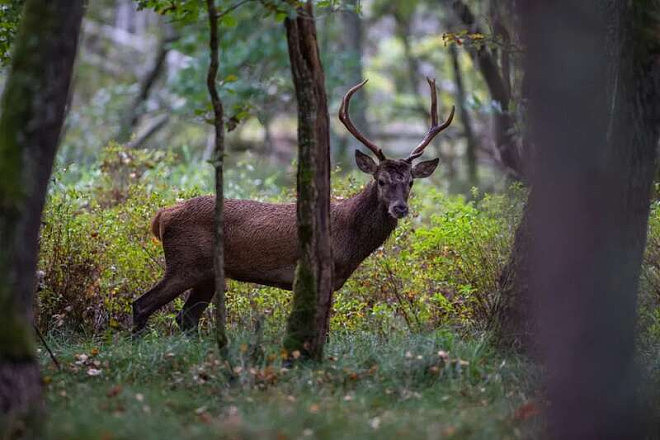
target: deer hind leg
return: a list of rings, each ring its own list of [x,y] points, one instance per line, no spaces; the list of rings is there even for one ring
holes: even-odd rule
[[[176,298],[176,297],[189,288],[193,287],[194,283],[184,278],[178,277],[166,272],[162,280],[155,285],[148,291],[132,303],[133,315],[133,333],[138,334],[144,329],[150,316],[159,309]]]
[[[181,330],[188,332],[196,330],[200,319],[204,311],[209,304],[215,292],[214,279],[209,279],[195,286],[190,292],[181,311],[176,315],[176,321]]]

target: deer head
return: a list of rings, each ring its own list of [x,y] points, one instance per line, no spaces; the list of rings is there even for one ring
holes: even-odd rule
[[[385,207],[390,216],[398,219],[406,216],[408,212],[408,199],[414,179],[428,177],[433,173],[439,162],[438,158],[413,164],[413,161],[422,155],[425,149],[435,136],[448,127],[452,122],[455,110],[453,106],[449,116],[443,124],[438,124],[437,98],[435,80],[427,78],[431,91],[431,126],[424,138],[412,151],[406,159],[387,159],[381,149],[373,142],[360,133],[350,119],[349,112],[350,100],[354,93],[364,86],[366,80],[349,89],[343,98],[339,111],[339,118],[351,134],[374,153],[379,162],[377,163],[368,155],[356,150],[355,155],[358,168],[362,171],[373,176],[376,183],[379,203]]]

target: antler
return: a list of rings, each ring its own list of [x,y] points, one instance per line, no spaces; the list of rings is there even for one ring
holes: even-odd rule
[[[349,115],[349,106],[352,95],[362,87],[369,80],[365,79],[365,80],[349,89],[343,97],[338,116],[340,120],[345,126],[351,134],[373,152],[377,157],[381,161],[386,159],[382,149],[378,147],[375,143],[368,139],[362,134],[358,130],[352,122]]]
[[[436,90],[435,79],[431,79],[427,77],[427,80],[431,89],[431,127],[424,138],[405,160],[410,162],[422,155],[427,145],[432,141],[434,137],[450,125],[454,117],[455,107],[453,106],[450,114],[446,121],[442,125],[438,125],[437,95]]]

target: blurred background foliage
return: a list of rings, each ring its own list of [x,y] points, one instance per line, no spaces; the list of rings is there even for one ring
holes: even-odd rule
[[[479,44],[498,45],[461,25],[448,5],[421,0],[401,1],[376,0],[363,2],[317,1],[318,28],[331,110],[334,162],[344,170],[352,168],[352,148],[356,145],[334,117],[345,90],[365,77],[371,82],[354,102],[354,120],[392,155],[401,155],[417,143],[428,127],[428,91],[424,76],[437,77],[443,116],[458,99],[471,116],[470,141],[459,117],[450,131],[435,143],[433,154],[442,156],[444,166],[434,182],[449,190],[469,195],[472,185],[484,190],[502,190],[507,183],[493,146],[491,114],[504,110],[493,99],[467,48],[477,41],[469,36],[479,35]],[[172,152],[185,158],[187,163],[202,167],[211,150],[210,110],[204,81],[207,64],[206,20],[201,2],[162,0],[97,0],[88,4],[69,115],[59,157],[60,165],[88,166],[99,159],[103,147],[113,140],[132,148],[141,147]],[[265,176],[282,169],[279,184],[292,185],[291,162],[295,154],[295,107],[282,22],[291,7],[286,2],[249,0],[220,2],[222,38],[220,90],[225,103],[228,138],[228,168],[248,157]],[[1,0],[0,52],[4,53],[3,66],[7,65],[7,52],[19,15],[21,0]],[[488,2],[468,2],[483,29],[492,30],[493,6]],[[466,152],[468,140],[475,144],[479,180],[468,177]],[[451,53],[456,53],[463,96],[459,96]]]

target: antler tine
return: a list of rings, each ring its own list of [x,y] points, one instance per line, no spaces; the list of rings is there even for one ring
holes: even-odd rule
[[[431,127],[424,138],[405,160],[409,162],[419,157],[423,154],[424,150],[437,134],[438,134],[449,126],[454,118],[455,108],[453,105],[450,114],[446,121],[442,125],[438,125],[437,93],[436,90],[435,79],[431,79],[427,77],[427,81],[429,84],[431,91]]]
[[[381,161],[386,159],[384,154],[381,149],[373,142],[360,133],[359,131],[352,122],[349,115],[349,110],[350,100],[353,94],[366,84],[368,80],[366,79],[349,89],[344,96],[338,114],[340,120],[345,126],[351,134],[373,152],[377,157]]]

